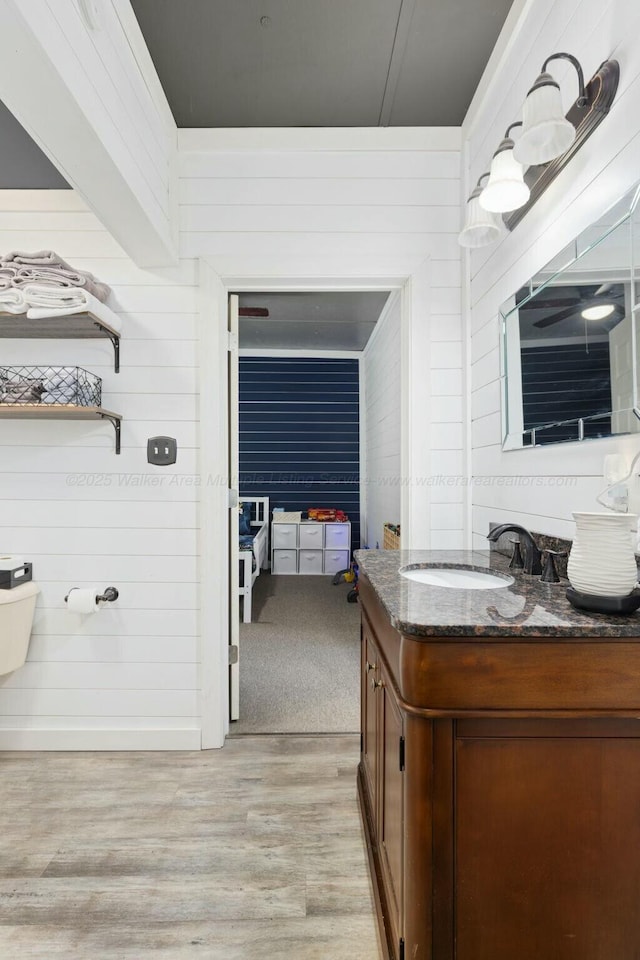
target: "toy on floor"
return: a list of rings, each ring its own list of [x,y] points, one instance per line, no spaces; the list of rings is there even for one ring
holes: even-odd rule
[[[352,561],[350,567],[335,574],[332,581],[335,586],[342,582],[353,583],[354,587],[349,592],[347,596],[347,602],[353,603],[358,601],[358,587],[357,583],[358,567],[356,562]]]

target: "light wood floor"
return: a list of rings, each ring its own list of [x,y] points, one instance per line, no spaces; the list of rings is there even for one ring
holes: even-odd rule
[[[229,741],[223,750],[198,753],[0,753],[0,957],[10,960],[185,960],[378,960],[378,944],[355,788],[358,738],[343,737],[246,737]]]

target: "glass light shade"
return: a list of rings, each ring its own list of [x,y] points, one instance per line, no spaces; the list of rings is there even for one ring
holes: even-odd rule
[[[529,187],[523,181],[523,166],[515,160],[513,153],[513,140],[503,141],[493,158],[491,165],[489,179],[479,198],[480,206],[487,211],[501,213],[512,211],[522,206],[528,201],[530,193]]]
[[[549,74],[542,73],[527,96],[523,108],[523,128],[514,148],[514,158],[525,166],[533,166],[549,162],[567,151],[574,141],[576,133],[574,126],[564,117],[560,90]]]
[[[606,303],[588,307],[582,310],[581,315],[585,320],[599,320],[611,315],[615,309],[615,305]]]
[[[501,232],[501,227],[496,215],[485,210],[481,207],[479,202],[480,188],[476,188],[471,195],[467,204],[467,215],[465,224],[458,238],[459,245],[469,248],[478,248],[493,242],[498,238]]]

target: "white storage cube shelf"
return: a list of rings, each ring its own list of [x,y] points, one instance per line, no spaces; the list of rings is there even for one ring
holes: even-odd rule
[[[303,521],[298,523],[273,522],[271,528],[272,574],[332,575],[349,567],[351,548],[351,526],[350,522],[338,523],[308,522]]]

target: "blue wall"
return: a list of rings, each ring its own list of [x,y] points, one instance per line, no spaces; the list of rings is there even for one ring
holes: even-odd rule
[[[271,507],[280,506],[288,510],[305,510],[311,507],[334,507],[346,511],[352,523],[352,544],[355,549],[360,543],[359,464],[359,366],[357,360],[305,358],[263,358],[241,357],[239,365],[239,442],[240,492],[247,496],[269,496]]]
[[[611,412],[611,394],[609,341],[593,341],[586,352],[584,343],[530,348],[523,349],[521,353],[524,425],[525,429],[548,423],[592,416]],[[578,439],[577,424],[555,427],[539,432],[536,436],[536,443],[541,444]],[[611,431],[611,417],[607,416],[584,424],[585,437],[608,436]]]

